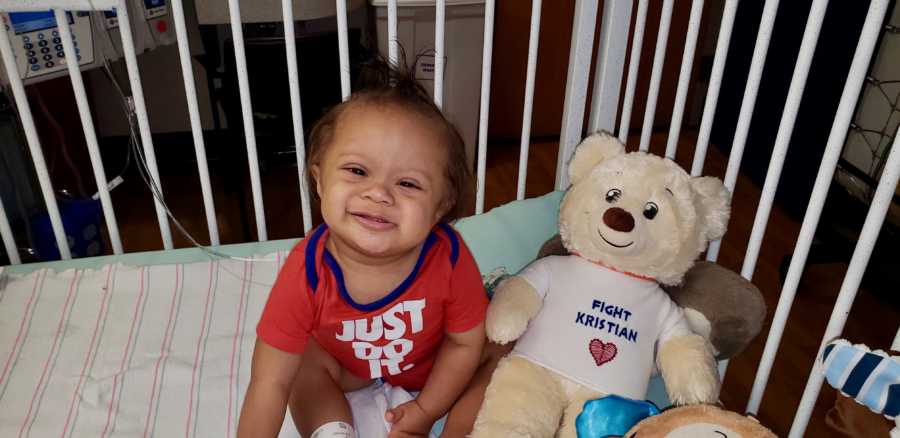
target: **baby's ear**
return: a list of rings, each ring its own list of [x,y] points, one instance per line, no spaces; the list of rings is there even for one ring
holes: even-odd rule
[[[625,151],[624,145],[615,137],[604,131],[601,131],[590,136],[585,139],[577,146],[568,166],[569,178],[571,183],[575,184],[589,174],[596,165],[605,160],[624,153]]]
[[[440,203],[436,212],[435,220],[438,221],[445,220],[445,218],[450,212],[453,208],[456,205],[457,201],[454,196],[450,195],[446,195]]]
[[[690,183],[695,194],[695,201],[698,216],[702,222],[704,233],[707,240],[717,240],[725,235],[730,215],[730,205],[731,195],[720,179],[709,177],[693,177]]]

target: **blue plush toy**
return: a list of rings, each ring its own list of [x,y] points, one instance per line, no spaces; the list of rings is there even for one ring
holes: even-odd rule
[[[822,360],[824,374],[828,383],[845,395],[852,398],[858,403],[867,407],[874,412],[883,415],[897,424],[890,433],[891,438],[900,438],[900,357],[893,357],[883,351],[877,350],[873,351],[864,345],[855,345],[843,339],[838,339],[827,344],[824,350]]]
[[[617,437],[622,436],[636,424],[642,420],[653,415],[659,414],[660,410],[652,403],[648,401],[638,401],[625,398],[615,395],[611,395],[597,399],[591,400],[585,403],[582,413],[576,418],[576,426],[578,438],[594,438]]]

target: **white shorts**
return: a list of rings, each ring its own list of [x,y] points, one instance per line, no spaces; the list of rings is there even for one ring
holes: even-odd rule
[[[387,410],[414,399],[417,393],[410,393],[399,387],[394,387],[387,383],[377,382],[365,388],[345,394],[349,402],[354,422],[354,427],[359,438],[387,438],[390,425],[384,418]],[[278,438],[298,438],[299,434],[296,429],[288,411]],[[437,421],[428,438],[437,438],[441,432],[446,416]]]

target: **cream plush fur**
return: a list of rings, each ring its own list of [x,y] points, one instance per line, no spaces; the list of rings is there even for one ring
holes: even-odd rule
[[[560,232],[564,244],[570,252],[613,269],[655,279],[665,285],[678,284],[710,240],[723,236],[729,217],[730,194],[718,179],[692,177],[670,160],[640,152],[628,153],[617,139],[604,132],[586,138],[578,147],[569,165],[571,185],[562,202],[559,216]],[[519,356],[511,356],[501,362],[494,373],[471,437],[576,437],[575,420],[585,401],[604,395],[572,381],[563,376]],[[676,404],[714,402],[718,396],[719,384],[711,345],[700,335],[673,337],[660,348],[655,358],[671,399]],[[529,321],[541,311],[542,300],[528,281],[513,276],[500,285],[488,309],[486,327],[488,336],[492,341],[504,344],[518,339],[527,329]],[[603,218],[607,210],[616,207],[625,210],[633,219],[633,228],[618,226],[619,231],[607,225]],[[657,211],[651,220],[643,212],[648,209]],[[613,203],[607,200],[607,194],[617,194]]]

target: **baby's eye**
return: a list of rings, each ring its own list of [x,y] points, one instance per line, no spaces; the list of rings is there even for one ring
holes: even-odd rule
[[[360,176],[365,176],[366,174],[365,170],[362,169],[358,167],[347,167],[343,169],[355,175]]]
[[[411,181],[400,181],[399,185],[406,188],[419,189],[421,188],[415,183]]]

